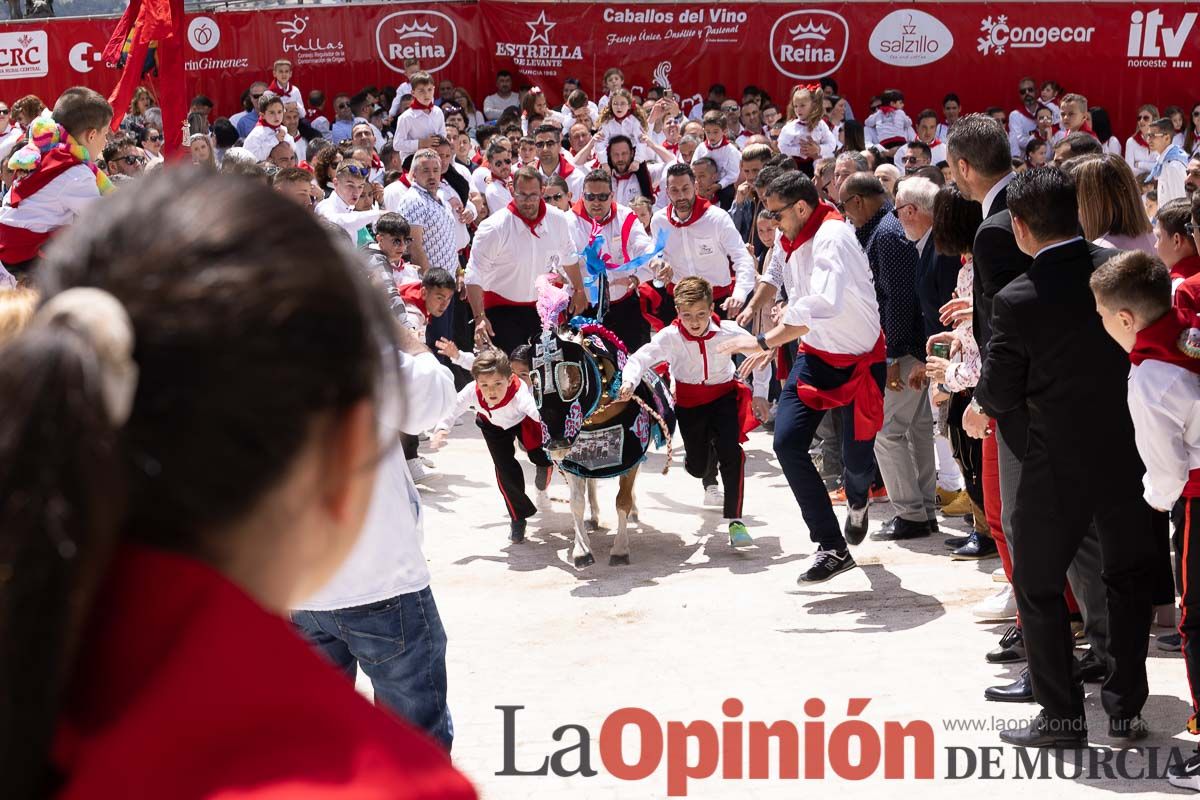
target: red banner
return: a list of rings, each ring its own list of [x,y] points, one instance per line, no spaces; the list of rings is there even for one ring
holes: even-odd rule
[[[210,95],[223,115],[238,111],[238,98],[252,80],[269,78],[272,61],[282,57],[294,61],[296,82],[304,91],[318,87],[332,94],[400,82],[405,57],[418,57],[423,67],[470,89],[478,106],[492,89],[495,70],[510,69],[521,83],[539,84],[557,105],[563,77],[579,77],[593,98],[602,93],[601,77],[606,67],[621,66],[629,88],[668,84],[690,104],[701,101],[710,83],[722,82],[734,93],[753,82],[782,102],[790,86],[833,74],[861,117],[868,96],[891,86],[905,91],[910,115],[927,106],[939,108],[944,92],[958,92],[967,111],[991,105],[1014,106],[1019,77],[1051,78],[1109,110],[1118,136],[1130,134],[1136,107],[1144,102],[1189,107],[1199,98],[1193,62],[1200,59],[1200,14],[1192,5],[1169,3],[926,3],[903,7],[890,3],[834,3],[819,8],[786,3],[624,4],[482,1],[457,3],[320,6],[189,15],[186,65],[189,91]],[[51,100],[65,87],[83,82],[107,94],[117,77],[100,62],[100,53],[116,19],[67,19],[14,22],[0,25],[0,96],[9,101],[30,92]]]

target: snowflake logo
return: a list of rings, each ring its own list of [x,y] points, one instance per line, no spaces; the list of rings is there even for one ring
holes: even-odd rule
[[[978,44],[977,49],[985,55],[994,50],[995,54],[1000,55],[1004,54],[1007,37],[1001,35],[1008,30],[1007,15],[999,15],[994,19],[990,16],[984,18],[980,24],[980,29],[985,35],[977,39]]]

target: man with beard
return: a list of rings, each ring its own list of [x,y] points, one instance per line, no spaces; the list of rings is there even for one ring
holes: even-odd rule
[[[576,168],[572,162],[564,157],[561,152],[562,137],[560,129],[553,124],[543,123],[534,133],[535,146],[537,150],[537,166],[548,179],[555,176],[561,177],[566,181],[573,196],[578,197],[582,191],[584,180],[584,170]]]

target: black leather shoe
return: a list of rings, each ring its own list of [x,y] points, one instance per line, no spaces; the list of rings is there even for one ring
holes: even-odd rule
[[[1024,669],[1017,680],[1007,685],[990,687],[985,689],[985,699],[998,702],[1033,702],[1033,691],[1031,677],[1028,669]]]
[[[1130,719],[1116,718],[1109,718],[1108,729],[1110,738],[1128,741],[1135,741],[1147,738],[1150,732],[1149,727],[1140,714]]]
[[[944,546],[951,550],[956,550],[965,545],[970,541],[971,537],[969,536],[961,536],[947,537],[943,542]]]
[[[1001,740],[1015,746],[1040,748],[1045,747],[1078,748],[1087,747],[1087,734],[1086,719],[1081,717],[1076,719],[1051,719],[1042,711],[1026,725],[1001,731],[1000,736]]]
[[[1076,680],[1081,680],[1087,683],[1096,683],[1103,682],[1107,675],[1107,667],[1093,651],[1087,650],[1077,661],[1077,668],[1075,672]]]
[[[843,533],[845,539],[849,545],[859,545],[866,536],[869,523],[869,503],[858,510],[849,506]]]
[[[524,541],[527,523],[525,519],[520,519],[510,521],[510,534],[509,538],[512,543],[520,543]]]
[[[997,555],[997,549],[993,540],[977,532],[972,532],[966,543],[954,551],[951,555],[952,560],[979,560]]]
[[[879,541],[897,541],[925,537],[931,534],[928,521],[917,522],[906,520],[902,518],[896,518],[890,529],[886,528],[871,536],[872,540]]]
[[[935,534],[940,533],[938,522],[936,519],[929,519],[928,522],[929,528],[931,533]]]
[[[998,647],[990,651],[985,655],[988,663],[1014,663],[1026,660],[1026,652],[1021,629],[1015,626],[1010,626],[1001,637]]]

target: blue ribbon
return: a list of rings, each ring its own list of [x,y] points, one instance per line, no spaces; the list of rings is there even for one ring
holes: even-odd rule
[[[583,277],[584,287],[592,304],[597,304],[599,299],[599,279],[602,274],[611,278],[633,273],[650,261],[660,256],[664,250],[668,239],[668,231],[660,230],[654,248],[648,253],[638,256],[615,268],[609,268],[602,255],[605,239],[603,235],[598,235],[582,252],[585,268]]]

